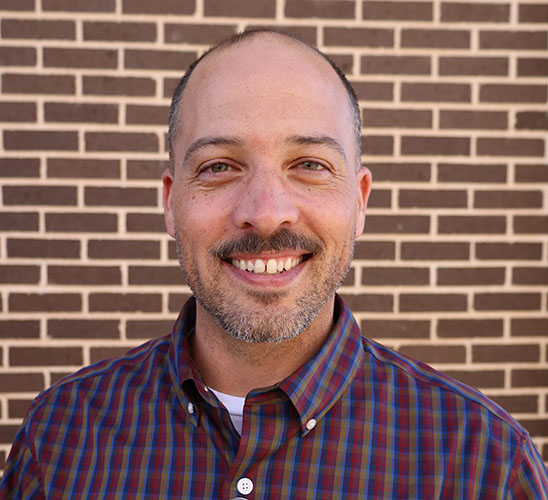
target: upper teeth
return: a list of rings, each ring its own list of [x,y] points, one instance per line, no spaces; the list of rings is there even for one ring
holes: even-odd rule
[[[301,263],[303,259],[302,257],[289,257],[285,259],[276,259],[272,258],[267,260],[259,259],[250,260],[240,259],[232,259],[231,261],[232,265],[242,270],[244,270],[258,274],[264,274],[262,273],[273,274],[289,270]]]

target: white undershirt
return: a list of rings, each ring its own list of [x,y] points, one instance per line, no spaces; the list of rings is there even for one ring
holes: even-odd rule
[[[217,391],[211,388],[208,389],[213,392],[228,411],[232,422],[235,428],[240,436],[242,430],[243,412],[245,401],[245,397],[240,397],[234,396]]]

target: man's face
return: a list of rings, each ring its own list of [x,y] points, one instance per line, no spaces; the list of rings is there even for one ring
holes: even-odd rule
[[[278,341],[294,337],[320,318],[331,317],[334,292],[344,277],[351,261],[355,237],[363,230],[369,179],[366,169],[357,169],[351,110],[344,87],[326,61],[309,49],[277,36],[258,36],[212,54],[202,61],[189,80],[179,112],[181,133],[174,140],[175,175],[164,173],[164,202],[168,232],[176,239],[180,262],[187,281],[198,299],[198,316],[206,313],[234,337],[251,342]]]

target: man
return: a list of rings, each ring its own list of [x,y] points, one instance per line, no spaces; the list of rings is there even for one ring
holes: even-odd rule
[[[0,494],[5,498],[198,498],[314,499],[349,498],[388,499],[548,499],[548,475],[526,431],[505,412],[477,392],[362,337],[350,311],[335,293],[351,263],[354,239],[362,232],[371,179],[368,170],[360,165],[359,116],[355,95],[342,75],[321,53],[283,33],[259,31],[241,35],[213,49],[192,66],[175,93],[170,122],[170,169],[163,175],[165,216],[168,232],[176,239],[181,268],[196,297],[185,304],[171,335],[151,341],[119,359],[103,362],[74,374],[36,398],[12,448]]]

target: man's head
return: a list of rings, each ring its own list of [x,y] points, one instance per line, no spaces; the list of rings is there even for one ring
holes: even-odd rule
[[[179,257],[184,274],[198,300],[198,316],[206,315],[234,337],[250,342],[279,341],[294,337],[313,324],[331,322],[333,298],[351,263],[354,241],[363,228],[369,185],[368,170],[359,167],[356,132],[356,112],[340,76],[323,56],[303,43],[277,33],[255,33],[213,50],[195,66],[172,110],[171,159],[173,170],[164,172],[164,203],[168,232],[176,239]]]

